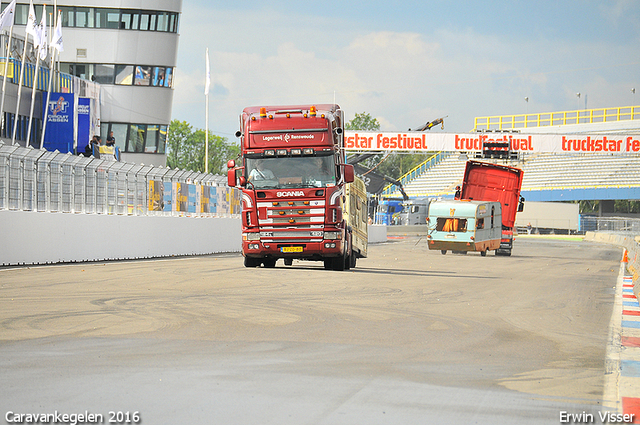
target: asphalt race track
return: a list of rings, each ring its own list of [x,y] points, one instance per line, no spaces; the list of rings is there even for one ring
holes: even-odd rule
[[[17,423],[20,414],[93,414],[91,423],[142,423],[146,425],[181,424],[558,424],[562,414],[593,414],[599,424],[605,376],[605,353],[620,259],[620,248],[582,241],[518,238],[512,257],[442,254],[427,249],[425,239],[415,236],[370,246],[369,256],[348,272],[325,271],[321,263],[296,262],[288,268],[280,261],[275,269],[244,269],[240,254],[147,261],[117,262],[0,269],[0,407],[5,423]]]

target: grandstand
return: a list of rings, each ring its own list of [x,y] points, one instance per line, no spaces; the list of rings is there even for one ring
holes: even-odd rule
[[[534,153],[520,153],[513,160],[486,160],[504,163],[524,170],[522,193],[528,201],[552,201],[640,199],[640,154]],[[527,115],[528,123],[522,124],[522,119],[510,116],[476,118],[474,131],[491,130],[495,123],[500,123],[499,131],[516,131],[536,133],[555,133],[576,134],[613,133],[640,134],[639,107],[597,109],[585,111],[569,111],[540,114],[540,116],[565,117],[563,122]],[[430,167],[425,167],[421,164],[401,178],[405,191],[409,197],[453,197],[457,185],[461,184],[467,157],[478,153],[446,153],[442,152],[430,159]],[[390,186],[385,189],[384,196],[401,196],[396,186]],[[565,119],[572,116],[580,119]]]
[[[523,154],[520,161],[507,161],[507,165],[515,166],[524,170],[524,177],[522,191],[526,199],[535,201],[626,199],[640,199],[640,155],[558,154],[539,154]],[[457,185],[461,184],[467,159],[457,154],[441,155],[442,159],[413,180],[404,185],[404,190],[410,198],[426,197],[453,197]],[[390,192],[390,196],[400,196],[399,192]]]

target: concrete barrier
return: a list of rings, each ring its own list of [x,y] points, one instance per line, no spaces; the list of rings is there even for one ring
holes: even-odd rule
[[[368,243],[381,243],[387,241],[387,225],[368,225]]]
[[[627,262],[627,271],[632,275],[633,287],[633,291],[637,299],[639,299],[640,289],[640,256],[638,255],[640,252],[640,236],[598,232],[587,232],[585,235],[585,240],[616,245],[621,247],[627,250],[627,254],[626,258]]]
[[[0,265],[18,265],[148,258],[233,252],[241,252],[241,218],[209,218],[158,216],[131,216],[13,211],[2,210],[0,214]]]

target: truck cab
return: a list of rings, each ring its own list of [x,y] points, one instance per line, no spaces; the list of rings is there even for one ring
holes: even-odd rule
[[[291,265],[294,259],[324,261],[325,269],[344,270],[355,264],[355,258],[366,256],[366,249],[360,249],[352,243],[352,228],[347,208],[347,186],[355,181],[353,166],[345,163],[344,142],[342,134],[343,114],[338,105],[301,105],[297,106],[246,107],[240,117],[241,127],[236,134],[241,140],[241,162],[228,161],[228,185],[242,188],[243,211],[242,216],[242,249],[245,267],[275,267],[277,259],[284,259],[285,265]],[[364,199],[366,225],[366,193]]]

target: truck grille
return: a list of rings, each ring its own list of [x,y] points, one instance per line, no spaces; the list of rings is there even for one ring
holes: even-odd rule
[[[297,200],[291,201],[261,202],[257,203],[262,242],[289,242],[293,243],[314,242],[321,242],[323,238],[323,228],[325,212],[324,200],[314,200],[308,201]]]

